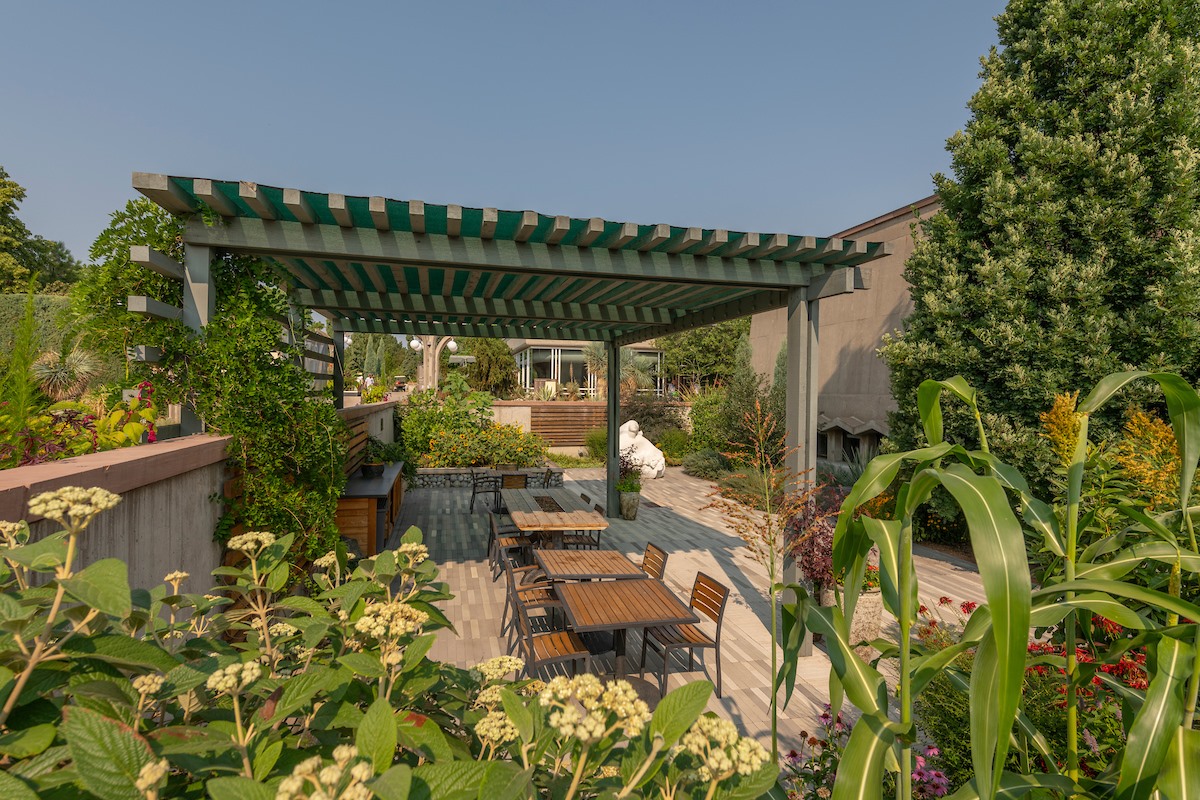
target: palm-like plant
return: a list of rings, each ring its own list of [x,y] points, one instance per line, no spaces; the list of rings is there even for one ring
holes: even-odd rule
[[[47,352],[38,357],[31,366],[31,370],[41,390],[55,402],[78,399],[87,388],[90,382],[99,374],[100,368],[96,358],[86,351],[70,345],[61,352]]]
[[[625,394],[632,394],[641,389],[653,388],[655,380],[655,366],[650,358],[636,354],[628,348],[622,348],[620,361],[621,391]],[[586,366],[590,374],[596,376],[598,394],[605,394],[607,385],[607,350],[602,343],[594,342],[585,346],[583,353]]]

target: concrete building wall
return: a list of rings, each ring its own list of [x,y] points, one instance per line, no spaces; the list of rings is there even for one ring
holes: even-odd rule
[[[888,412],[896,407],[891,397],[888,369],[877,353],[884,335],[899,329],[912,306],[907,284],[902,276],[904,265],[913,248],[911,229],[915,211],[924,219],[941,208],[937,197],[931,196],[915,203],[836,234],[840,238],[859,239],[893,243],[893,254],[864,266],[869,272],[869,289],[823,300],[820,305],[819,398],[818,414],[829,420],[854,417],[886,434]],[[750,335],[755,369],[769,377],[772,373],[777,355],[786,338],[786,309],[780,309],[753,316]]]

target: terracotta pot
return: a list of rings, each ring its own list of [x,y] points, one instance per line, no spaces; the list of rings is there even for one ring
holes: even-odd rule
[[[621,518],[627,520],[635,520],[640,503],[640,493],[634,492],[619,492],[619,510]]]

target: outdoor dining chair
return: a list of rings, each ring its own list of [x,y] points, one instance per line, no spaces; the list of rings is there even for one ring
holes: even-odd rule
[[[528,488],[528,482],[529,476],[524,473],[512,473],[501,473],[501,489],[523,489]]]
[[[560,606],[553,592],[551,583],[537,565],[518,565],[513,558],[507,558],[503,563],[503,570],[506,579],[505,594],[505,605],[501,621],[500,635],[518,633],[517,612],[518,605],[524,607],[527,613],[530,609],[556,607]],[[509,649],[510,653],[515,643],[512,636],[509,636]]]
[[[528,553],[531,546],[530,538],[520,533],[519,529],[512,525],[511,520],[489,510],[489,532],[487,554],[492,571],[493,583],[497,580],[502,571],[506,560],[512,557],[521,557]]]
[[[642,570],[650,576],[659,580],[663,580],[668,556],[666,552],[652,543],[647,543],[644,553],[641,565]]]
[[[584,672],[590,672],[591,656],[586,645],[576,632],[568,630],[550,630],[535,632],[529,619],[529,610],[525,604],[520,603],[516,605],[516,616],[520,634],[519,639],[525,662],[524,677],[532,677],[535,671],[543,667],[569,662],[572,666],[572,675],[577,674],[577,664],[582,660]],[[562,606],[557,600],[543,606],[548,609]],[[549,614],[544,618],[552,624],[555,615]],[[565,614],[557,615],[565,620]]]
[[[663,662],[660,680],[660,696],[665,696],[671,651],[687,649],[689,656],[689,671],[694,670],[694,650],[707,648],[715,650],[716,664],[716,696],[721,697],[721,684],[720,643],[724,610],[728,599],[729,589],[704,573],[698,571],[692,590],[689,607],[715,623],[715,635],[711,638],[697,625],[691,624],[651,627],[644,631],[641,659],[642,669],[644,674],[647,645],[662,655]]]
[[[566,549],[599,549],[602,532],[601,530],[592,530],[590,531],[577,531],[565,533],[562,538],[562,546]],[[597,504],[593,509],[603,515],[603,508]]]
[[[471,470],[472,491],[469,511],[474,512],[476,498],[481,495],[491,495],[492,502],[489,508],[495,509],[499,501],[501,487],[500,476],[488,474]]]

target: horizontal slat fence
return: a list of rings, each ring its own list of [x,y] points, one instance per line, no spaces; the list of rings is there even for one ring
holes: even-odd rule
[[[587,432],[592,429],[606,427],[606,408],[604,402],[580,401],[530,402],[530,421],[532,432],[542,437],[551,446],[582,446]]]

